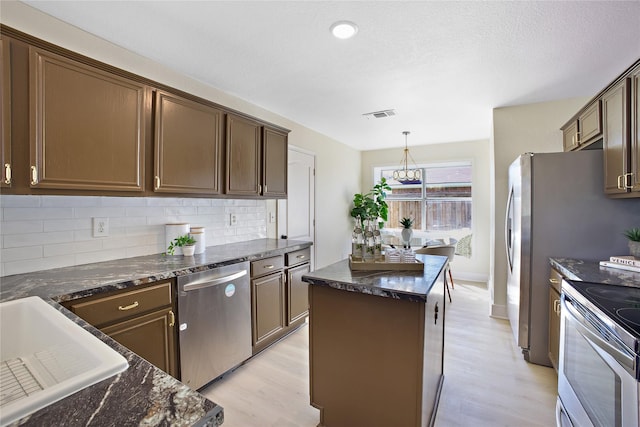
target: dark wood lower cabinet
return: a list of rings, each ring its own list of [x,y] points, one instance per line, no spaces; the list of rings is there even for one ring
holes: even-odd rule
[[[174,309],[175,291],[172,281],[168,280],[146,285],[66,302],[63,305],[80,317],[135,353],[174,377],[178,378],[177,357],[177,338]]]
[[[115,340],[162,370],[175,377],[177,376],[176,352],[175,344],[176,340],[174,324],[175,318],[173,311],[167,308],[162,310],[138,317],[100,329]]]
[[[302,281],[302,276],[310,271],[309,259],[310,255],[310,249],[306,248],[279,256],[261,259],[251,263],[252,277],[252,336],[253,354],[256,354],[294,330],[299,326],[304,323],[309,313],[308,285]]]
[[[261,350],[282,336],[281,332],[286,328],[284,312],[285,307],[284,274],[280,272],[275,274],[252,280],[252,289],[253,339],[254,353]]]
[[[287,300],[288,304],[287,309],[287,324],[290,326],[296,324],[303,323],[309,312],[308,285],[302,281],[302,276],[310,272],[310,265],[307,263],[287,270]]]

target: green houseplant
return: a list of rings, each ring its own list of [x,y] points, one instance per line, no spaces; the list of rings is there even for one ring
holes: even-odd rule
[[[640,227],[635,227],[624,231],[624,235],[629,239],[628,245],[629,245],[630,254],[636,258],[640,258]]]
[[[169,245],[167,249],[167,254],[171,255],[175,255],[175,250],[177,247],[181,247],[184,255],[187,256],[192,256],[194,253],[196,240],[191,237],[191,236],[187,234],[178,237],[173,240]]]

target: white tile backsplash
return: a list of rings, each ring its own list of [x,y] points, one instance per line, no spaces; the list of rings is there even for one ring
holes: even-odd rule
[[[114,259],[162,253],[166,250],[164,224],[174,222],[187,222],[194,226],[205,227],[207,246],[218,245],[267,237],[267,200],[180,198],[99,197],[88,196],[38,196],[0,195],[0,277],[9,275],[60,267],[64,267]],[[93,238],[92,233],[92,217],[105,217],[109,219],[109,236]],[[232,212],[237,215],[238,223],[234,226],[229,226],[229,216]]]

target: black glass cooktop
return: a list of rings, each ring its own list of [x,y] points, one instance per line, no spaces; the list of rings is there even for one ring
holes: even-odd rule
[[[619,325],[637,340],[640,340],[640,288],[606,284],[575,281],[570,281],[571,286],[598,308],[614,322]]]

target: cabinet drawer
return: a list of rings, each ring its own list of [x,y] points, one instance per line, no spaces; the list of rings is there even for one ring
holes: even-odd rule
[[[70,305],[70,309],[76,314],[91,324],[98,327],[105,324],[142,314],[161,307],[167,306],[172,304],[171,280],[162,283],[136,290],[127,291],[106,297],[84,302],[82,300],[75,304]]]
[[[306,248],[300,250],[291,252],[286,254],[286,266],[290,266],[299,264],[305,262],[310,262],[310,248]]]
[[[280,256],[271,257],[251,262],[251,276],[256,277],[275,272],[282,269],[284,266],[284,258],[281,254]]]

